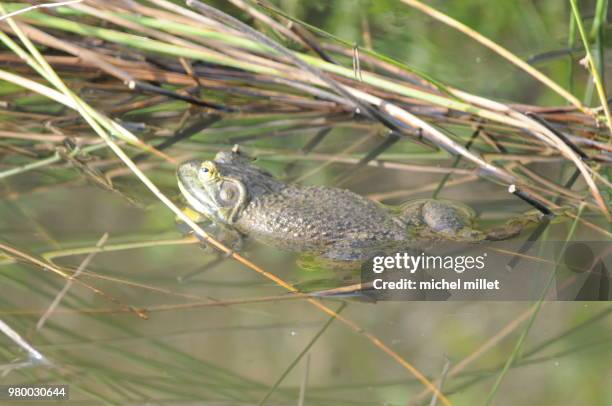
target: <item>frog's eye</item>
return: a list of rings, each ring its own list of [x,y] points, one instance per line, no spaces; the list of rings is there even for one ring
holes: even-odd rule
[[[223,182],[219,189],[218,196],[218,203],[224,207],[233,206],[237,202],[239,195],[239,191],[238,186],[234,184],[229,182]]]
[[[206,178],[213,176],[215,172],[215,168],[213,164],[207,161],[202,163],[199,170],[200,175]]]

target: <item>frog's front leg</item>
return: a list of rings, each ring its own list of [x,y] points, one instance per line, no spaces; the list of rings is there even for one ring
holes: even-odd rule
[[[194,210],[189,207],[185,207],[184,209],[183,207],[182,213],[195,223],[200,223],[204,222],[208,220],[204,215]],[[179,216],[175,216],[175,221],[178,225],[180,223],[185,224]]]
[[[542,221],[542,215],[538,212],[528,213],[507,221],[504,225],[487,230],[479,230],[475,224],[475,212],[467,206],[457,202],[447,200],[423,199],[405,204],[401,208],[400,218],[412,232],[415,238],[432,239],[444,239],[469,242],[488,241],[497,241],[511,238],[521,233],[526,227],[534,225]]]
[[[227,246],[233,251],[241,251],[245,244],[244,237],[241,233],[224,225],[211,222],[210,219],[198,212],[188,207],[186,207],[181,211],[194,222],[201,226],[207,234],[209,234],[216,240]],[[182,234],[189,234],[193,232],[193,230],[177,216],[175,219],[177,227]],[[204,245],[207,242],[200,236],[196,234],[196,236]]]

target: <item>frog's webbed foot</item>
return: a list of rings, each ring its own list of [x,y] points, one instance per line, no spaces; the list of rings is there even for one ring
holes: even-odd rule
[[[485,240],[490,241],[500,241],[509,239],[520,234],[525,228],[539,224],[546,218],[542,213],[538,211],[529,212],[517,217],[511,219],[501,226],[492,228],[484,232]]]

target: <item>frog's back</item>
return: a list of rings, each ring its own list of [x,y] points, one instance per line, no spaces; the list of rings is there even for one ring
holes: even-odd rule
[[[292,251],[324,251],[330,246],[342,241],[377,242],[398,241],[404,238],[404,230],[388,212],[376,203],[347,190],[321,186],[313,186],[301,187],[289,185],[279,191],[262,195],[250,202],[237,221],[236,226],[241,232],[263,242]]]

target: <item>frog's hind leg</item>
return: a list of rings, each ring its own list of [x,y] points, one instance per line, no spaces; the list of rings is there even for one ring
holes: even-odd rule
[[[433,199],[423,199],[406,203],[401,206],[399,216],[400,220],[405,223],[409,230],[413,232],[417,238],[432,238],[465,241],[480,241],[486,239],[486,234],[474,228],[475,212],[469,207],[465,205],[454,201]]]
[[[468,242],[489,241],[497,241],[509,239],[518,235],[526,228],[542,222],[542,214],[536,211],[527,213],[508,220],[505,224],[490,229],[482,230],[476,227],[475,222],[476,215],[470,207],[457,202],[446,200],[423,199],[408,203],[401,207],[401,212],[399,217],[415,235],[418,238],[434,238]]]

